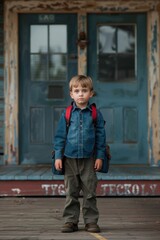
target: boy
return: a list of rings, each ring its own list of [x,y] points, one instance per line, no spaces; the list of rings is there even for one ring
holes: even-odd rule
[[[59,122],[54,141],[55,159],[55,167],[58,171],[62,170],[62,159],[64,153],[65,161],[63,162],[65,171],[64,176],[64,180],[66,191],[66,201],[63,215],[65,223],[61,230],[63,232],[71,232],[78,231],[78,224],[80,212],[79,194],[82,189],[83,195],[83,204],[82,209],[85,226],[85,230],[91,232],[100,232],[99,226],[97,225],[99,214],[96,204],[96,194],[97,180],[96,171],[101,171],[106,143],[106,138],[104,126],[104,121],[101,113],[97,110],[96,126],[94,125],[91,112],[92,110],[88,100],[94,96],[92,79],[90,77],[82,75],[72,77],[69,84],[70,91],[70,95],[73,100],[73,106],[70,123],[68,130],[66,127],[65,112],[63,113]]]

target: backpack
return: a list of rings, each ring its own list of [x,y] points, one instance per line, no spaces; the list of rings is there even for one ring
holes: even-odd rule
[[[111,158],[110,148],[108,144],[106,146],[105,155],[105,159],[104,159],[102,168],[100,172],[106,173],[108,172]],[[65,115],[67,131],[68,133],[69,124],[70,126],[70,121],[73,105],[71,105],[73,104],[69,105],[66,109]],[[63,166],[62,171],[58,171],[56,170],[54,165],[55,161],[55,153],[53,149],[52,154],[52,172],[53,174],[62,175],[64,174],[64,163]],[[91,105],[92,113],[92,117],[95,128],[96,128],[97,112],[96,104],[94,103],[92,104]],[[62,161],[65,160],[65,156],[63,160],[62,158]]]

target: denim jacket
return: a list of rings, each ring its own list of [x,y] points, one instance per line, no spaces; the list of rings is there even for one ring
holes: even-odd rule
[[[73,107],[70,120],[70,124],[68,128],[67,128],[65,116],[65,111],[63,112],[59,121],[57,129],[54,140],[55,159],[62,159],[63,155],[70,158],[89,158],[93,156],[93,152],[96,159],[104,159],[105,157],[106,137],[104,125],[104,120],[101,113],[97,108],[97,114],[96,127],[92,118],[92,110],[89,103],[85,109],[81,109],[77,107],[75,103],[73,103]]]

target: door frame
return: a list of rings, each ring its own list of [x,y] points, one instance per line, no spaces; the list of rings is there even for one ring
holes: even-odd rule
[[[5,36],[4,40],[5,46],[5,51],[4,55],[5,59],[4,63],[5,79],[4,87],[5,105],[5,136],[4,149],[5,153],[4,158],[4,163],[11,164],[19,164],[19,90],[18,86],[20,79],[19,80],[18,49],[18,13],[24,13],[29,12],[36,13],[44,12],[44,2],[40,1],[34,2],[34,8],[29,1],[25,2],[21,1],[18,2],[13,0],[5,2],[4,7],[4,11],[5,15],[4,20]],[[160,105],[159,101],[160,97],[159,88],[160,76],[159,61],[159,39],[160,19],[159,12],[155,10],[153,12],[148,5],[148,8],[142,10],[147,13],[147,22],[148,34],[147,38],[148,78],[148,143],[149,147],[148,152],[149,163],[153,166],[158,166],[160,157],[160,151],[159,110]],[[82,1],[81,4],[84,10],[83,15],[77,8],[76,12],[73,4],[71,3],[70,8],[66,9],[62,1],[61,5],[56,8],[54,7],[52,13],[67,13],[65,12],[77,13],[78,21],[78,33],[77,40],[81,31],[86,31],[87,21],[87,13],[91,12],[106,13],[111,13],[114,4],[116,10],[117,2],[113,2],[111,7],[107,1],[105,6],[97,8],[97,6],[91,9],[91,7],[87,5],[87,1]],[[87,65],[86,61],[87,57],[87,48],[83,49],[82,50],[78,44],[78,74],[86,74]],[[45,9],[45,13],[50,13],[51,9],[49,7]],[[128,8],[127,12],[133,12],[133,8]],[[136,2],[137,6],[140,7],[141,3]],[[40,9],[39,2],[43,2]],[[134,10],[134,12],[138,11],[140,10]],[[95,3],[98,5],[98,2]]]

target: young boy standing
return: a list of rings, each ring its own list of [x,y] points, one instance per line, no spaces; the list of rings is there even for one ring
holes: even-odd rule
[[[92,109],[89,100],[94,96],[92,79],[90,77],[82,75],[72,77],[69,84],[70,91],[70,95],[73,100],[73,107],[70,120],[70,124],[68,128],[66,126],[65,112],[64,111],[60,119],[54,141],[55,159],[55,166],[56,170],[61,171],[62,169],[62,159],[64,154],[66,160],[63,162],[65,171],[64,175],[64,179],[66,191],[66,201],[63,214],[65,223],[60,231],[65,232],[71,232],[78,231],[78,226],[80,211],[79,193],[82,189],[83,195],[83,204],[82,209],[85,227],[85,230],[91,232],[100,232],[100,228],[97,224],[99,216],[96,201],[96,195],[97,179],[96,172],[101,170],[104,157],[104,153],[106,144],[106,138],[104,126],[104,120],[100,111],[97,110],[96,126],[93,122],[92,115]]]

